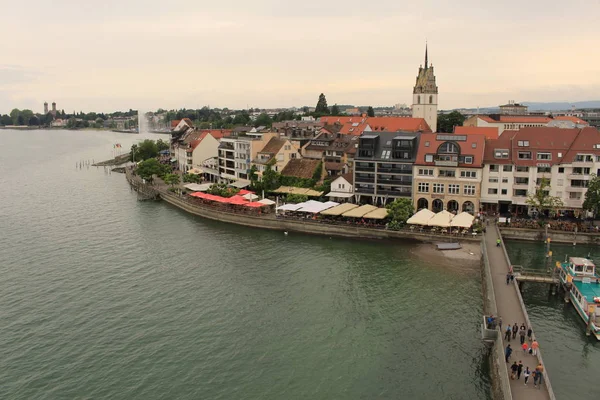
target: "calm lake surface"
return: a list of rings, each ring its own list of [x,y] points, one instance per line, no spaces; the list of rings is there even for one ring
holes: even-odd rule
[[[522,294],[531,321],[535,328],[537,336],[556,396],[560,399],[591,399],[600,397],[600,389],[597,378],[600,370],[600,344],[593,336],[587,337],[585,333],[585,324],[574,308],[572,304],[565,304],[562,293],[556,296],[549,295],[548,285],[525,283]],[[545,245],[541,243],[507,241],[507,250],[512,263],[526,267],[545,269]],[[590,257],[595,261],[596,265],[600,265],[600,250],[599,246],[579,245],[574,246],[551,243],[553,253],[552,266],[557,261],[564,261],[566,256]]]
[[[122,175],[93,167],[75,167],[81,161],[111,159],[115,142],[126,149],[145,136],[89,131],[0,131],[0,383],[0,399],[316,399],[489,399],[489,374],[479,331],[482,302],[478,270],[451,269],[415,259],[409,243],[356,241],[270,232],[217,223],[195,218],[161,202],[139,202]],[[577,318],[559,310],[557,318],[570,318],[573,327],[555,328],[556,349],[573,345],[577,354],[567,356],[591,362],[594,345],[584,344]],[[545,297],[535,301],[532,316],[538,328],[550,322],[544,310],[557,307]],[[545,351],[550,363],[564,356]],[[551,339],[541,334],[542,347]],[[559,373],[552,374],[559,387]]]

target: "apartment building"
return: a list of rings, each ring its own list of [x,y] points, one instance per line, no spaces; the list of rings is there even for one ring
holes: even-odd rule
[[[521,115],[505,115],[493,114],[491,115],[475,115],[465,120],[462,126],[485,127],[496,127],[500,136],[506,130],[516,130],[529,127],[546,127],[553,119],[547,116]]]
[[[591,175],[600,173],[600,134],[596,128],[589,127],[573,129],[547,128],[527,128],[501,136],[498,140],[487,140],[484,161],[481,201],[482,211],[521,214],[530,214],[538,212],[527,204],[527,195],[536,191],[544,178],[550,183],[549,194],[560,198],[563,202],[562,213],[581,214],[583,203]]]
[[[272,137],[261,150],[257,152],[256,157],[252,160],[252,165],[257,167],[257,175],[261,176],[268,164],[273,162],[273,170],[277,172],[282,172],[290,160],[294,159],[301,158],[299,148],[289,140],[285,138]]]
[[[252,160],[256,157],[259,151],[263,149],[267,142],[279,135],[271,132],[256,136],[251,136],[241,135],[222,138],[218,149],[218,164],[220,181],[229,182],[241,179],[245,180],[249,179],[249,172],[252,164]]]
[[[370,132],[360,135],[358,142],[358,146],[354,161],[354,195],[358,202],[384,205],[398,198],[411,198],[412,194],[413,166],[416,158],[421,133],[403,132]]]
[[[317,159],[323,161],[326,173],[330,176],[337,176],[346,173],[351,170],[353,166],[354,156],[356,152],[358,143],[358,136],[347,135],[331,133],[324,129],[318,136],[313,139],[305,146],[301,150],[304,158]]]
[[[422,134],[414,167],[413,188],[413,201],[415,209],[429,209],[435,212],[445,210],[456,213],[464,211],[474,214],[479,210],[479,199],[481,191],[482,170],[485,145],[485,136],[480,134],[467,135],[451,134]]]

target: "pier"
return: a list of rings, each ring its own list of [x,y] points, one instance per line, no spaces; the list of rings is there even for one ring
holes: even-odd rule
[[[511,264],[498,228],[494,226],[487,230],[484,236],[482,248],[484,253],[484,274],[487,278],[484,282],[491,286],[488,290],[488,302],[491,303],[489,308],[503,320],[502,330],[495,335],[484,327],[482,336],[494,345],[495,349],[494,357],[499,381],[498,385],[502,396],[506,399],[545,399],[556,400],[551,384],[547,368],[543,361],[541,352],[539,348],[536,356],[523,353],[518,336],[510,341],[506,341],[503,334],[507,325],[512,325],[516,322],[519,326],[524,323],[533,330],[533,337],[538,338],[536,332],[529,319],[518,285],[518,280],[507,283],[507,275]],[[512,363],[520,360],[533,371],[539,363],[544,366],[542,389],[533,388],[533,379],[531,376],[526,387],[523,382],[523,377],[519,380],[510,380],[509,369]],[[504,362],[504,350],[509,343],[513,349],[509,364]],[[521,280],[547,279],[549,277],[537,277],[531,274],[522,274]],[[496,246],[497,238],[501,240],[501,246]],[[544,343],[540,342],[540,347],[544,348]]]

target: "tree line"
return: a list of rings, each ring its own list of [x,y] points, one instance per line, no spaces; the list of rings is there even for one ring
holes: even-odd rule
[[[55,119],[67,120],[67,128],[85,128],[89,127],[100,128],[104,127],[104,121],[119,117],[133,117],[137,116],[137,111],[131,109],[128,111],[119,111],[111,113],[102,113],[90,112],[86,113],[82,111],[68,114],[64,110],[57,110],[55,117],[50,111],[47,114],[35,113],[27,108],[22,110],[15,108],[8,114],[0,114],[0,126],[14,125],[23,126],[32,126],[49,127]]]

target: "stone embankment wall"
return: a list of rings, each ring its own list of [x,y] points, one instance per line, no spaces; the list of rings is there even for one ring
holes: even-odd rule
[[[581,233],[558,231],[548,231],[549,235],[553,242],[560,243],[566,243],[573,244],[571,243],[584,244],[600,244],[600,234],[586,233]],[[545,237],[545,232],[541,229],[533,229],[517,228],[503,227],[499,226],[503,239],[536,241],[544,241]]]
[[[177,207],[194,215],[218,221],[265,229],[342,237],[374,239],[412,239],[424,242],[479,242],[482,237],[459,237],[447,235],[435,235],[417,232],[367,228],[349,225],[336,225],[321,223],[310,220],[303,220],[276,218],[274,214],[264,214],[260,216],[255,216],[246,214],[226,212],[208,207],[203,207],[190,202],[176,194],[163,190],[159,190],[155,187],[144,184],[127,169],[126,174],[128,182],[137,190],[142,192],[155,191],[159,193],[161,199]]]

